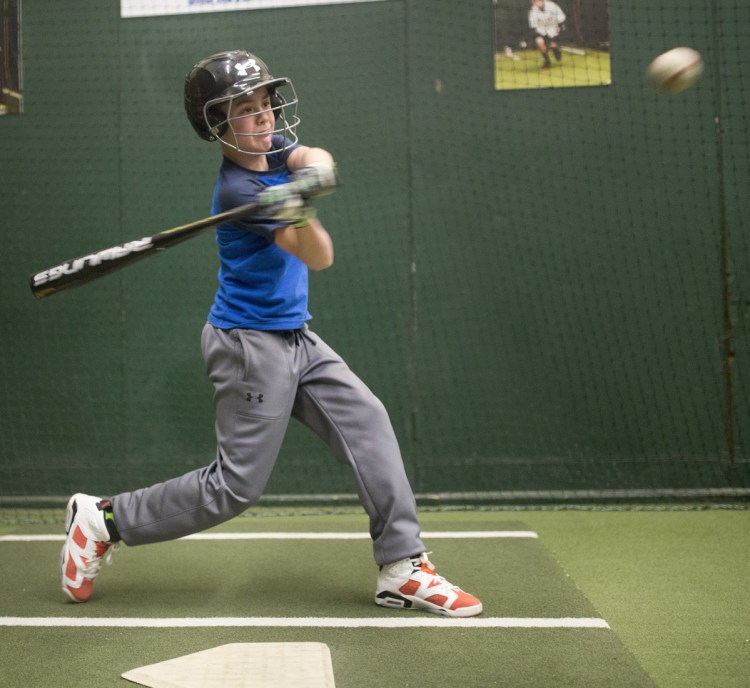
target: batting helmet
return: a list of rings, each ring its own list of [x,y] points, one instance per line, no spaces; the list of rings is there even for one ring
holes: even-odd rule
[[[222,105],[262,87],[267,88],[277,125],[274,133],[283,134],[296,142],[296,128],[300,121],[296,114],[297,98],[291,80],[287,78],[274,78],[263,61],[252,53],[240,50],[234,50],[215,54],[198,62],[187,75],[185,83],[184,104],[189,121],[199,136],[207,141],[214,141],[225,133],[229,125],[227,112],[228,108]],[[278,90],[286,86],[287,97]],[[290,113],[284,111],[291,107]]]

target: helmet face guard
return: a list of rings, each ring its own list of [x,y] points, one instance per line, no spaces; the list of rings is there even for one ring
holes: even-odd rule
[[[247,51],[231,51],[214,55],[199,62],[186,77],[184,102],[187,115],[195,131],[202,138],[209,141],[221,139],[223,144],[238,151],[251,154],[261,154],[242,147],[243,138],[263,135],[237,133],[231,123],[243,117],[256,117],[259,113],[230,118],[233,101],[262,88],[267,88],[271,106],[268,111],[273,112],[275,125],[272,133],[283,137],[283,146],[261,153],[266,154],[279,152],[298,140],[296,130],[300,122],[297,112],[298,99],[291,80],[287,78],[274,78],[260,59]],[[230,131],[232,136],[222,138]]]
[[[296,128],[300,121],[297,112],[298,100],[292,82],[287,79],[275,79],[270,82],[258,84],[251,88],[232,95],[220,97],[206,102],[203,108],[203,117],[214,140],[219,137],[223,144],[238,151],[253,154],[260,154],[242,147],[243,139],[265,136],[266,134],[238,133],[232,123],[247,117],[255,117],[266,112],[272,112],[274,120],[273,135],[282,135],[285,141],[281,147],[267,151],[263,154],[279,152],[298,140],[296,132]],[[271,104],[268,109],[251,114],[232,117],[230,115],[234,101],[265,87],[269,94]],[[282,86],[284,94],[279,90]]]

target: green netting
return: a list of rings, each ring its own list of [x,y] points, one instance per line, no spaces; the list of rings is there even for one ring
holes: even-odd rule
[[[208,463],[214,454],[211,392],[199,354],[199,336],[213,293],[217,264],[209,234],[88,286],[36,303],[27,289],[28,273],[77,255],[207,216],[218,160],[217,149],[196,139],[182,111],[183,76],[196,60],[219,50],[243,46],[264,57],[277,73],[292,77],[301,100],[302,142],[329,148],[338,161],[343,186],[318,208],[336,243],[337,265],[312,278],[312,325],[372,387],[390,410],[415,490],[422,495],[484,495],[491,500],[541,498],[747,494],[749,484],[747,363],[750,314],[748,169],[747,6],[739,0],[607,3],[560,0],[569,17],[563,55],[544,78],[526,26],[527,0],[379,1],[121,19],[118,2],[85,0],[72,7],[44,0],[24,4],[22,20],[23,114],[0,116],[0,205],[3,217],[0,346],[0,493],[4,498],[57,497],[79,490],[108,494],[149,484]],[[311,433],[292,425],[269,488],[270,495],[352,494],[352,479]],[[700,50],[706,70],[694,88],[672,97],[657,93],[644,78],[650,59],[677,44]],[[503,65],[524,64],[525,81],[498,88],[497,71]]]

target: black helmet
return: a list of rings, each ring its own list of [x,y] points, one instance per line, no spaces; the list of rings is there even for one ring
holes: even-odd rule
[[[267,87],[275,117],[282,125],[274,132],[286,135],[296,141],[295,130],[300,121],[296,114],[297,97],[290,79],[286,78],[273,78],[263,60],[246,51],[234,50],[215,54],[198,62],[185,78],[184,105],[190,123],[201,138],[212,142],[222,136],[228,128],[227,114],[221,105],[239,96],[245,95],[261,87]],[[286,98],[278,90],[287,86]],[[285,109],[293,107],[292,114],[284,113]]]

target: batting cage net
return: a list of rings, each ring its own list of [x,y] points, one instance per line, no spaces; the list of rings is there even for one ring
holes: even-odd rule
[[[0,196],[5,240],[0,281],[4,317],[0,326],[0,496],[12,515],[30,519],[77,491],[106,495],[145,486],[211,463],[215,455],[212,394],[198,343],[216,285],[216,244],[211,232],[89,285],[37,302],[28,291],[28,274],[65,260],[207,216],[220,158],[219,147],[196,138],[182,109],[184,76],[199,59],[222,50],[244,48],[264,58],[275,76],[291,77],[299,98],[301,143],[325,147],[336,156],[341,186],[315,204],[336,245],[335,265],[311,276],[311,327],[336,349],[388,407],[415,493],[426,504],[491,504],[654,499],[743,500],[750,494],[750,247],[747,155],[750,147],[746,4],[738,0],[636,0],[626,3],[572,0],[377,0],[354,2],[224,2],[81,0],[74,7],[44,0],[10,8],[19,34],[3,32],[3,75],[15,74],[12,91],[24,99],[22,111],[8,107],[0,118]],[[354,480],[315,435],[292,420],[264,500],[339,503],[354,499]],[[681,93],[660,93],[645,75],[654,57],[676,46],[690,47],[702,55],[703,74]]]

